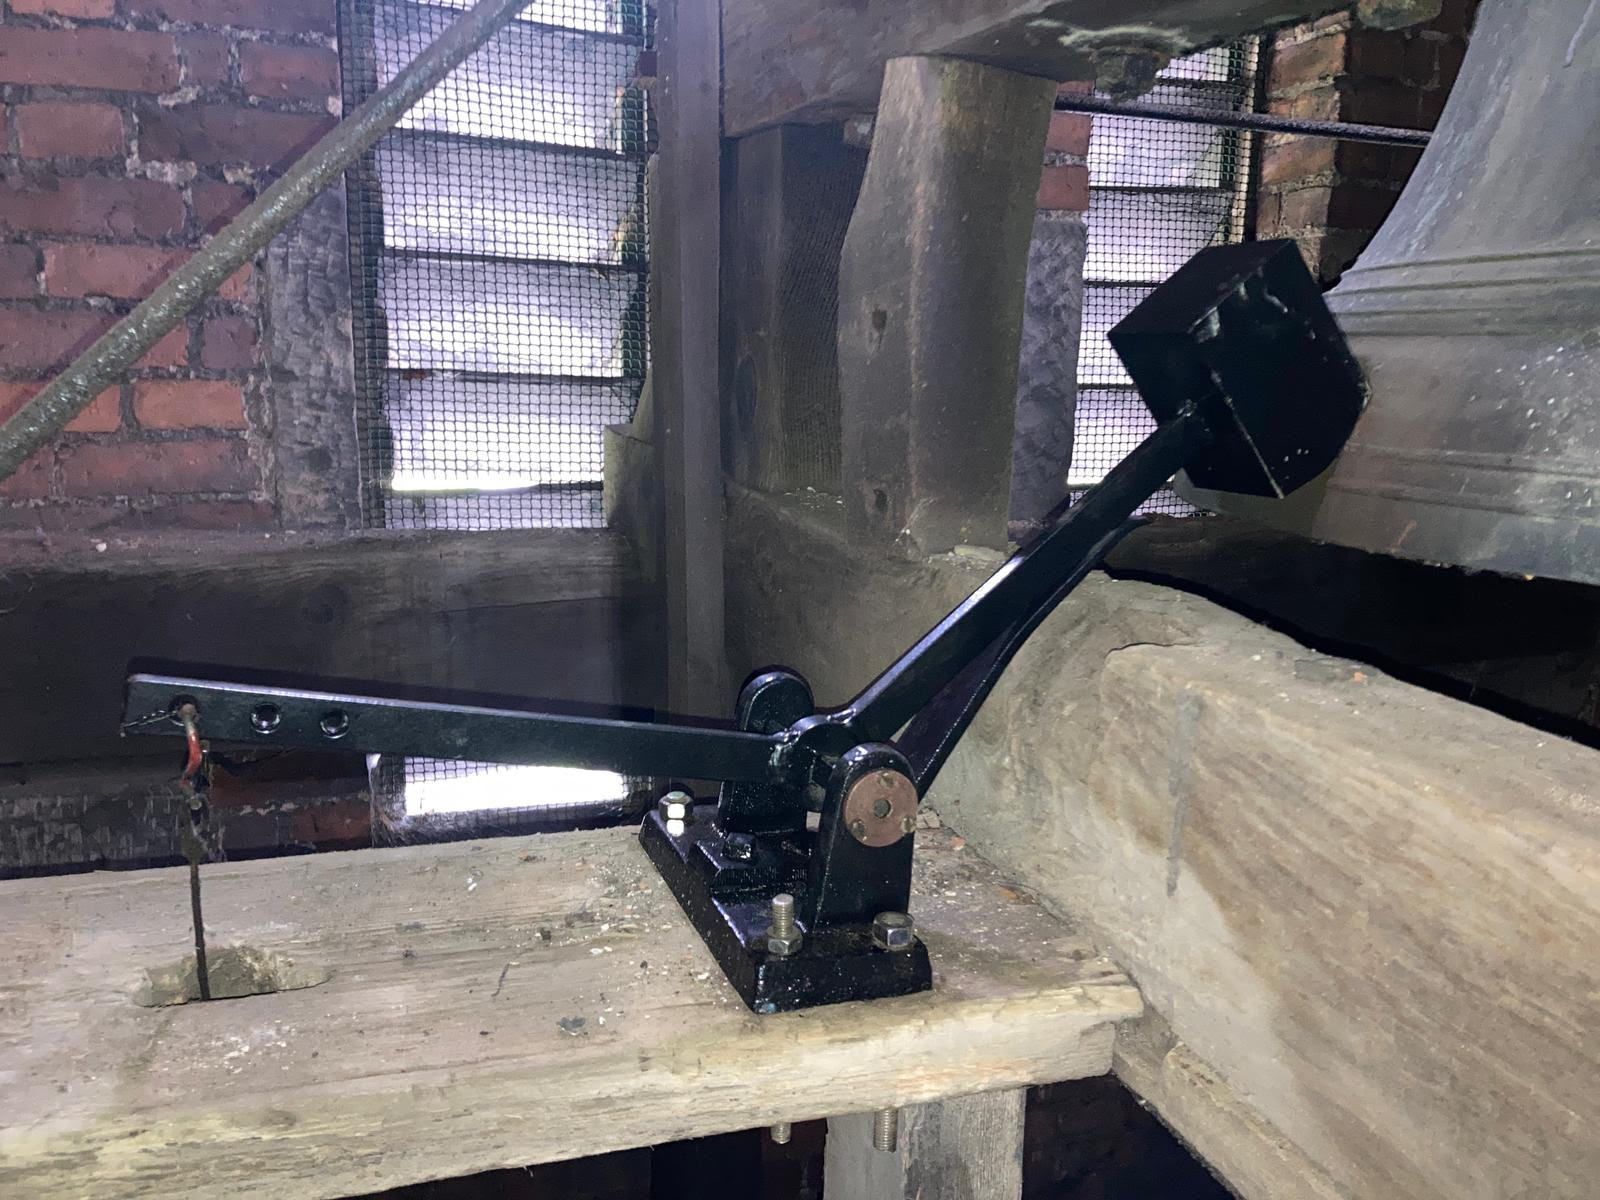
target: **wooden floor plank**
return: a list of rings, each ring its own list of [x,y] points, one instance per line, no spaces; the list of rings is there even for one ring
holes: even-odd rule
[[[625,829],[216,865],[206,869],[205,905],[212,946],[248,945],[286,957],[327,982],[291,992],[151,1009],[132,1002],[147,969],[180,960],[189,936],[185,873],[167,870],[0,882],[0,903],[0,1195],[331,1196],[698,1135],[1101,1073],[1109,1068],[1114,1023],[1141,1011],[1136,990],[1080,936],[939,829],[919,835],[916,911],[935,963],[936,990],[920,996],[756,1018],[742,1006]]]

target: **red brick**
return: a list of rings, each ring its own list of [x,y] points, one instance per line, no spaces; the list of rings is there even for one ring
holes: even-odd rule
[[[142,427],[154,429],[190,429],[195,428],[246,429],[242,388],[235,382],[209,380],[149,380],[136,384],[134,402],[136,416]]]
[[[1265,147],[1262,157],[1261,178],[1264,183],[1278,183],[1306,179],[1334,171],[1337,145],[1331,138],[1292,137]]]
[[[177,39],[184,66],[183,80],[186,84],[201,87],[218,87],[229,81],[231,40],[224,36],[184,35]]]
[[[1420,102],[1424,93],[1412,85],[1396,81],[1377,79],[1354,80],[1346,92],[1339,116],[1341,120],[1395,126],[1403,128],[1422,128],[1419,117]]]
[[[224,25],[284,33],[316,33],[332,35],[336,32],[336,0],[126,0],[124,10],[128,15],[193,24],[215,26]]]
[[[247,94],[266,98],[323,100],[338,93],[338,57],[332,50],[318,47],[282,46],[251,40],[240,45],[240,78]]]
[[[14,118],[21,153],[28,157],[98,157],[121,156],[124,150],[122,114],[114,105],[89,103],[35,103],[16,106]]]
[[[43,29],[0,25],[0,82],[35,85],[84,86],[105,89],[159,93],[171,90],[178,85],[179,73],[175,42],[168,34],[95,28]]]
[[[1295,189],[1281,194],[1280,228],[1289,231],[1325,226],[1328,222],[1328,215],[1333,189],[1328,186]]]
[[[1351,34],[1349,40],[1348,73],[1357,80],[1357,86],[1364,86],[1368,79],[1381,79],[1423,82],[1432,74],[1432,54],[1428,55],[1425,69],[1420,77],[1413,69],[1418,63],[1408,51],[1421,40],[1398,32],[1363,30]]]
[[[118,530],[158,529],[232,530],[268,527],[276,524],[275,515],[270,504],[258,501],[238,500],[187,500],[120,509],[114,524]],[[107,528],[110,522],[99,527]]]
[[[1052,112],[1045,150],[1064,154],[1086,155],[1088,151],[1092,120],[1089,114],[1070,112]]]
[[[190,251],[131,245],[71,244],[46,246],[44,254],[45,289],[48,295],[64,297],[106,296],[116,298],[142,298],[171,273],[174,268],[190,256]]]
[[[1274,51],[1271,68],[1271,83],[1275,90],[1334,77],[1345,73],[1348,47],[1347,35],[1341,32],[1333,32],[1296,43],[1277,46]]]
[[[246,368],[256,365],[256,336],[255,323],[250,319],[234,316],[222,316],[206,320],[202,327],[202,342],[201,363],[206,369],[219,370]]]
[[[190,161],[210,165],[287,166],[333,124],[333,118],[228,106],[192,104],[140,113],[140,146],[143,157],[153,161]]]
[[[151,180],[87,177],[55,179],[53,187],[25,189],[0,184],[0,231],[16,233],[49,233],[122,238],[161,238],[181,232],[185,217],[182,195],[174,186]]]
[[[253,265],[247,262],[225,280],[224,279],[216,294],[225,301],[238,302],[245,300],[248,295],[250,282],[253,276]]]
[[[91,312],[48,312],[26,307],[0,309],[0,347],[4,347],[3,365],[9,370],[42,370],[64,365],[108,327],[112,319],[106,314]]]
[[[133,365],[140,369],[148,368],[179,367],[186,365],[188,361],[188,327],[181,323],[166,334],[140,359]]]
[[[192,196],[196,220],[205,232],[214,232],[224,226],[249,204],[252,197],[249,189],[242,186],[207,180],[198,180],[193,185]]]
[[[63,490],[73,496],[122,496],[137,497],[205,492],[250,492],[260,480],[242,439],[213,439],[196,441],[97,443],[79,443],[64,448],[60,454]]]
[[[33,247],[14,244],[0,245],[0,298],[25,298],[37,295],[37,257]]]
[[[80,433],[115,431],[121,424],[120,399],[120,385],[114,385],[101,393],[77,416],[65,427],[67,432]],[[37,380],[0,382],[0,420],[7,419],[43,388],[49,380],[42,378]]]
[[[28,307],[0,308],[0,353],[7,370],[47,370],[63,366],[100,336],[117,319],[111,314],[94,311],[45,311]],[[182,367],[187,361],[187,329],[181,325],[164,337],[135,364],[136,368]]]
[[[20,469],[0,483],[0,496],[13,500],[45,499],[49,493],[51,476],[55,461],[53,450],[46,448],[37,452],[26,461]]]
[[[83,19],[99,19],[113,16],[115,12],[115,0],[10,0],[10,10],[13,14],[54,15]]]
[[[1040,209],[1053,210],[1088,211],[1088,179],[1086,166],[1078,164],[1044,166],[1035,205]]]
[[[1274,114],[1322,120],[1341,120],[1341,95],[1337,88],[1331,85],[1317,88],[1299,94],[1290,99],[1274,97],[1269,100],[1268,110]]]
[[[1349,184],[1335,188],[1329,205],[1327,223],[1331,228],[1346,230],[1357,229],[1376,230],[1387,217],[1399,197],[1398,187],[1371,187]]]

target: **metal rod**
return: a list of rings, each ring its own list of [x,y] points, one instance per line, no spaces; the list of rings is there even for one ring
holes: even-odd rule
[[[189,854],[190,893],[199,998],[206,1002],[211,998],[201,902],[201,887],[198,849],[197,845]]]
[[[1432,137],[1428,131],[1376,125],[1291,117],[1275,114],[1232,112],[1213,109],[1183,107],[1137,101],[1117,101],[1091,96],[1057,96],[1055,110],[1095,114],[1147,118],[1265,132],[1273,132],[1368,142],[1425,147]]]
[[[842,709],[832,714],[864,740],[887,741],[1024,615],[1048,612],[1052,597],[1057,599],[1084,577],[1124,532],[1130,515],[1183,466],[1191,454],[1210,440],[1210,430],[1192,409],[1161,425],[1074,504],[1063,503],[1048,519],[1054,525],[1000,566],[985,582]]]
[[[779,737],[711,726],[680,725],[404,698],[137,673],[127,680],[124,731],[169,735],[183,732],[169,715],[186,702],[195,705],[210,739],[255,745],[398,754],[512,764],[542,764],[612,770],[627,774],[767,783],[775,775]]]
[[[257,199],[180,266],[137,307],[102,336],[0,428],[0,481],[11,475],[110,384],[296,216],[432,88],[526,6],[527,0],[480,0],[378,91],[327,134]]]

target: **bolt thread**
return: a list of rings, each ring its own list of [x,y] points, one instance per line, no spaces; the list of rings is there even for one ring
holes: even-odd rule
[[[792,937],[796,932],[794,896],[787,893],[780,893],[772,896],[770,931],[774,937]]]
[[[873,1116],[872,1136],[874,1149],[880,1152],[893,1152],[897,1149],[898,1110],[894,1108],[884,1108],[876,1111]]]
[[[771,1141],[778,1145],[786,1145],[791,1141],[792,1130],[790,1122],[774,1122],[770,1128]]]

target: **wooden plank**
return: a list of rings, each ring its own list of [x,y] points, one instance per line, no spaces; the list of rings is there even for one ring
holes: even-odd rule
[[[152,1010],[131,1000],[146,968],[177,961],[189,940],[185,874],[171,870],[0,883],[6,922],[0,933],[0,1193],[34,1196],[147,1195],[329,1196],[884,1105],[922,1103],[982,1086],[1004,1088],[1107,1071],[1114,1022],[1139,1014],[1138,994],[1083,938],[938,830],[919,836],[914,909],[937,967],[932,993],[759,1018],[744,1008],[647,863],[631,829],[216,865],[205,870],[205,906],[212,948],[245,944],[291,958],[298,972],[332,976],[303,990]]]
[[[610,703],[637,700],[628,690],[629,661],[645,650],[623,620],[618,600],[634,585],[633,559],[623,539],[605,530],[536,530],[469,534],[373,534],[356,537],[201,535],[135,539],[97,551],[91,539],[58,539],[51,554],[13,555],[0,572],[0,763],[149,754],[149,744],[118,737],[123,682],[131,659],[152,658]]]
[[[1055,89],[1049,81],[985,65],[946,59],[902,58],[890,61],[861,192],[844,241],[839,273],[838,351],[842,408],[841,491],[852,537],[882,549],[907,542],[922,552],[945,552],[962,543],[1005,547],[1025,277],[1046,133]]]
[[[1340,8],[1327,0],[1124,0],[930,0],[854,0],[849,5],[820,0],[724,0],[722,17],[724,122],[729,137],[779,122],[835,120],[876,109],[885,62],[896,57],[914,55],[962,57],[1057,80],[1094,78],[1109,60],[1126,51],[1166,58],[1249,32]]]
[[[1040,628],[1010,668],[935,786],[930,802],[965,836],[1060,910],[1082,914],[1181,1042],[1184,1074],[1206,1073],[1211,1102],[1176,1084],[1148,1096],[1198,1152],[1223,1169],[1265,1138],[1279,1138],[1345,1195],[1480,1200],[1516,1195],[1587,1197],[1600,1170],[1599,1032],[1594,997],[1600,993],[1600,760],[1594,750],[1310,649],[1190,594],[1092,575]],[[829,700],[858,686],[983,572],[952,557],[898,565],[856,553],[817,514],[743,496],[730,509],[730,550],[748,565],[730,598],[732,666],[779,660],[811,672],[819,697]],[[1245,1197],[1295,1195],[1263,1174],[1229,1179]],[[1154,1066],[1124,1076],[1150,1087]],[[805,589],[806,605],[776,603]]]
[[[721,715],[731,712],[734,696],[724,680],[722,519],[719,372],[720,109],[717,82],[721,72],[718,0],[665,0],[659,14],[659,200],[652,213],[652,275],[662,300],[651,318],[651,388],[660,432],[664,505],[662,590],[664,595],[668,702],[677,711]]]
[[[899,1109],[896,1151],[891,1153],[874,1149],[872,1138],[873,1114],[859,1113],[829,1119],[824,1164],[824,1194],[831,1200],[1021,1200],[1026,1089],[1012,1089],[959,1097]]]

